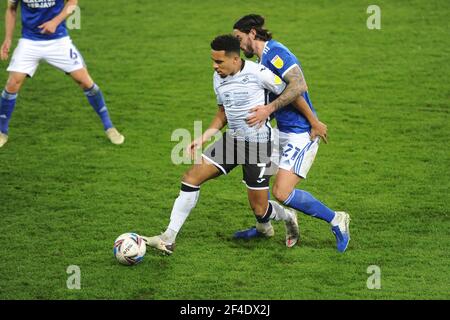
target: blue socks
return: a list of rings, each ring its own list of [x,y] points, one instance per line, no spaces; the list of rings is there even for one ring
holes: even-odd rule
[[[4,90],[1,95],[0,112],[0,132],[5,133],[3,134],[8,134],[9,124],[10,119],[16,104],[17,94],[11,94]]]
[[[99,116],[103,124],[105,130],[114,127],[110,119],[106,105],[103,95],[99,87],[95,83],[92,88],[84,91],[90,104]],[[0,112],[0,132],[8,135],[9,123],[10,119],[16,104],[17,94],[12,94],[4,90],[1,95]]]
[[[316,199],[309,193],[303,190],[295,189],[284,202],[285,205],[309,215],[326,221],[329,223],[332,221],[335,216],[335,212],[327,207],[322,203]]]
[[[105,130],[114,127],[110,119],[104,98],[102,93],[99,87],[95,83],[92,88],[84,91],[85,94],[89,102],[95,111],[99,116],[103,124]]]

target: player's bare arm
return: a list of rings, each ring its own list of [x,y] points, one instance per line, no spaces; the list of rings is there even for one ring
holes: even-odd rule
[[[8,3],[5,15],[5,37],[0,50],[0,56],[1,60],[6,60],[8,59],[11,46],[15,27],[16,22],[17,8],[17,3],[9,2]]]
[[[46,22],[39,26],[40,30],[41,28],[41,33],[47,34],[51,34],[55,33],[56,30],[59,25],[68,17],[72,14],[76,7],[78,3],[78,0],[68,0],[66,3],[64,8],[59,15],[58,15],[51,20]]]
[[[288,105],[294,101],[298,96],[306,92],[308,88],[307,87],[306,82],[301,71],[299,67],[294,67],[285,75],[283,80],[285,81],[287,85],[286,88],[280,96],[274,101],[267,105],[267,107],[272,113]]]
[[[195,155],[195,150],[199,148],[213,136],[223,128],[226,126],[227,122],[225,111],[223,106],[219,106],[219,108],[216,114],[207,130],[202,134],[202,136],[192,142],[187,148],[187,152],[191,157]]]
[[[327,135],[327,126],[318,119],[312,111],[303,96],[299,96],[294,100],[293,104],[298,111],[307,119],[311,126],[311,130],[310,137],[313,141],[317,136],[321,137],[324,142],[328,144]]]
[[[297,97],[307,91],[307,87],[306,82],[301,71],[299,67],[292,68],[283,78],[287,85],[286,88],[280,96],[269,104],[255,107],[251,110],[252,114],[247,120],[248,126],[253,126],[257,125],[259,126],[263,125],[267,118],[274,112],[288,105],[294,101]]]

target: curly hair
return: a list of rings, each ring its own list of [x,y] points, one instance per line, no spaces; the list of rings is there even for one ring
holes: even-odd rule
[[[240,44],[238,39],[232,35],[228,34],[224,35],[221,35],[216,37],[211,43],[211,49],[215,50],[216,51],[225,51],[227,54],[232,52],[236,53],[240,56]]]
[[[254,14],[250,14],[245,16],[240,19],[234,24],[233,29],[236,29],[247,34],[253,29],[256,31],[256,39],[264,41],[268,41],[272,39],[272,33],[268,30],[264,28],[265,18],[260,15]]]

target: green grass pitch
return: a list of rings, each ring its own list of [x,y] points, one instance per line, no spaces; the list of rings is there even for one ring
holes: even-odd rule
[[[23,86],[10,126],[10,140],[0,152],[0,299],[450,299],[449,147],[450,49],[448,16],[450,5],[449,1],[375,1],[381,7],[381,30],[369,30],[366,25],[368,1],[227,1],[226,6],[214,0],[81,1],[81,30],[71,30],[71,37],[84,57],[94,79],[103,89],[114,124],[126,135],[125,145],[118,147],[107,142],[100,123],[79,88],[64,74],[42,63],[35,77]],[[301,60],[312,99],[321,120],[329,126],[330,143],[322,144],[307,181],[300,186],[334,209],[348,211],[352,216],[350,245],[346,254],[338,254],[329,225],[299,213],[301,244],[290,250],[284,246],[284,225],[275,222],[275,238],[241,242],[230,239],[235,231],[254,224],[239,170],[203,185],[200,200],[178,236],[176,252],[169,258],[149,249],[142,264],[131,268],[118,265],[111,252],[114,239],[121,233],[132,231],[147,235],[159,234],[167,225],[173,201],[178,195],[181,175],[189,166],[171,163],[172,132],[179,127],[193,132],[193,121],[203,120],[206,128],[216,111],[209,43],[216,35],[230,32],[236,19],[253,11],[264,15],[275,39],[287,45]],[[81,267],[81,290],[69,290],[66,285],[69,265]],[[368,267],[375,264],[381,271],[381,289],[367,289]],[[0,84],[6,83],[8,62],[1,62]],[[6,1],[0,1],[0,13],[4,12]],[[14,39],[21,35],[17,26]]]

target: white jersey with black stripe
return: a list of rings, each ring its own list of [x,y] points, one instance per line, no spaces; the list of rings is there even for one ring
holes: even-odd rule
[[[271,139],[271,128],[268,120],[265,125],[260,128],[250,127],[246,122],[252,108],[258,105],[262,105],[266,104],[266,90],[278,95],[282,93],[286,86],[284,82],[267,68],[251,61],[243,61],[244,65],[240,71],[233,75],[223,78],[215,71],[213,81],[218,105],[223,105],[228,123],[229,131],[240,140],[246,140],[252,142],[266,142]]]

